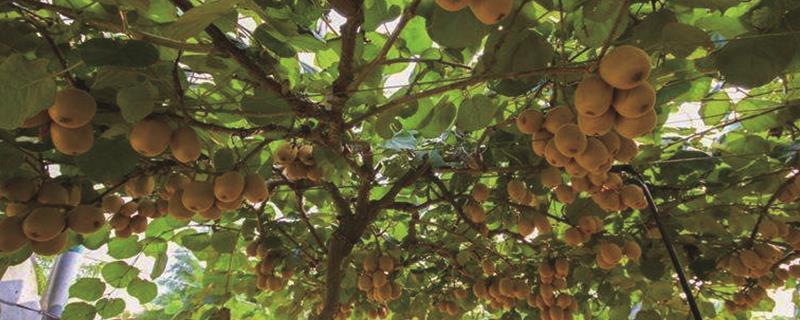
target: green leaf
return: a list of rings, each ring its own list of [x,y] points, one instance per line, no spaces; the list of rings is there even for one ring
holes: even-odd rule
[[[755,87],[765,84],[782,74],[789,65],[797,50],[797,45],[792,37],[763,36],[751,35],[754,37],[742,38],[729,42],[713,56],[717,67],[725,78],[727,83],[748,88]]]
[[[454,104],[450,102],[445,102],[437,106],[428,114],[427,118],[423,121],[419,132],[424,136],[429,138],[433,138],[438,136],[452,125],[455,119],[457,112],[457,110]]]
[[[137,277],[139,270],[135,267],[121,261],[116,261],[104,265],[101,272],[103,278],[110,286],[117,288],[123,288],[129,285],[131,281]]]
[[[779,111],[774,109],[779,105],[776,103],[771,101],[752,99],[745,99],[736,104],[734,108],[740,118],[748,118],[741,121],[742,126],[750,132],[758,132],[781,126],[783,123],[779,116]]]
[[[249,114],[246,118],[255,125],[281,125],[288,126],[292,121],[292,117],[293,113],[291,108],[286,101],[269,91],[263,90],[256,90],[254,95],[245,96],[242,100],[241,105],[241,109]]]
[[[620,1],[613,1],[591,0],[585,3],[580,14],[573,15],[575,32],[577,39],[584,45],[595,48],[604,45],[607,39],[613,40],[620,36],[627,27],[629,21],[626,8],[623,12],[620,7],[628,2]],[[611,33],[616,21],[616,17],[621,14],[623,15],[612,36]]]
[[[426,22],[424,18],[417,16],[408,21],[407,25],[402,31],[400,36],[406,42],[405,44],[411,54],[420,54],[431,48],[432,44],[432,40],[429,36],[425,27]]]
[[[159,58],[159,53],[157,48],[148,42],[137,40],[115,40],[103,38],[94,38],[85,42],[78,46],[78,51],[83,61],[90,66],[113,66],[137,68],[147,67],[157,62]]]
[[[160,277],[164,272],[166,268],[168,261],[168,257],[166,253],[162,253],[155,257],[154,263],[150,275],[150,279],[156,279]]]
[[[87,301],[94,301],[100,298],[105,290],[106,286],[100,279],[96,278],[81,278],[71,285],[69,289],[69,297],[81,299]]]
[[[458,49],[476,46],[480,44],[484,36],[488,34],[491,28],[478,21],[469,10],[461,10],[457,12],[448,12],[436,6],[433,10],[432,16],[428,19],[427,30],[431,39],[438,44],[444,47]]]
[[[102,228],[96,232],[88,235],[84,235],[82,244],[88,249],[93,250],[97,250],[102,246],[107,243],[110,235],[110,228],[108,224],[104,224]]]
[[[96,311],[95,307],[91,305],[84,302],[73,302],[66,305],[61,315],[60,320],[81,320],[94,319],[96,315]]]
[[[741,0],[673,0],[675,4],[695,8],[706,8],[719,10],[723,11],[729,8],[737,5],[743,1]]]
[[[644,276],[652,281],[657,281],[663,277],[666,271],[664,263],[656,256],[645,256],[642,260],[640,266],[640,270]]]
[[[98,315],[105,319],[113,317],[122,313],[125,309],[126,302],[120,298],[113,298],[109,299],[105,298],[104,299],[98,300],[96,304],[97,310]]]
[[[152,282],[144,280],[137,278],[132,281],[128,287],[127,290],[130,295],[138,299],[141,304],[144,304],[149,302],[156,298],[158,291],[157,286]]]
[[[217,170],[222,171],[232,170],[235,165],[236,161],[235,163],[234,155],[232,150],[228,148],[224,148],[217,151],[214,155],[214,166]]]
[[[219,0],[217,1],[209,1],[186,12],[174,23],[168,26],[164,32],[167,37],[177,40],[185,40],[196,35],[204,30],[208,26],[216,20],[231,12],[242,0]]]
[[[153,111],[158,91],[156,87],[148,83],[144,83],[124,88],[118,91],[116,99],[117,103],[121,110],[122,115],[125,120],[130,123],[135,123],[143,119]]]
[[[481,129],[489,125],[494,118],[499,109],[499,105],[484,95],[475,95],[463,101],[458,109],[458,114],[456,122],[456,127],[464,131],[473,131]]]
[[[684,58],[688,56],[698,47],[711,47],[711,40],[708,34],[700,28],[686,24],[674,22],[664,25],[662,33],[662,43],[666,52],[671,53],[679,58]]]
[[[141,252],[141,247],[136,238],[135,237],[121,238],[117,237],[108,242],[108,254],[112,257],[119,260],[128,258],[132,257]]]
[[[233,231],[225,230],[214,232],[211,238],[211,245],[214,250],[220,253],[230,253],[234,251],[238,238],[238,233]]]
[[[29,61],[21,54],[15,54],[6,58],[0,65],[0,114],[0,129],[13,129],[22,125],[24,121],[52,105],[56,90],[56,84],[53,77],[47,71],[47,60],[41,60]]]
[[[732,105],[728,94],[724,91],[719,91],[710,97],[709,101],[703,103],[700,109],[700,114],[702,117],[704,124],[711,126],[717,124],[729,114]]]
[[[75,157],[75,161],[79,169],[88,177],[97,181],[112,181],[122,177],[134,170],[139,160],[139,155],[131,147],[127,139],[120,137],[112,139],[98,139],[90,150],[86,153]]]

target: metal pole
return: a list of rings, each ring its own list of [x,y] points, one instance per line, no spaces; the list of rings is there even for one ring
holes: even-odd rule
[[[43,315],[42,320],[57,320],[61,315],[68,298],[68,292],[69,288],[76,276],[81,263],[81,254],[83,250],[83,246],[76,246],[61,254],[57,259],[52,268],[45,293],[42,297],[41,306],[47,313]]]

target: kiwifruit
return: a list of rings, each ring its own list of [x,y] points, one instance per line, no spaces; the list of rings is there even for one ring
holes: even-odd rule
[[[196,132],[190,127],[186,126],[177,129],[173,132],[170,141],[169,146],[175,159],[183,163],[188,163],[196,160],[200,157],[202,149],[202,145]]]
[[[607,174],[607,178],[603,183],[603,185],[602,185],[605,189],[614,190],[616,191],[622,188],[623,184],[622,176],[618,173],[612,172]]]
[[[137,212],[138,208],[138,203],[137,203],[133,201],[129,201],[124,204],[123,205],[120,209],[117,214],[126,216],[130,217],[135,213]]]
[[[574,202],[577,196],[575,191],[569,186],[563,184],[556,187],[554,191],[555,191],[556,197],[559,202],[566,204],[570,204]]]
[[[15,251],[25,245],[28,241],[28,239],[23,231],[23,222],[22,218],[14,216],[6,217],[0,220],[0,252],[6,253]]]
[[[154,157],[159,155],[165,151],[169,145],[172,137],[172,131],[168,124],[160,120],[151,118],[142,120],[135,124],[130,133],[130,144],[133,149],[145,157]]]
[[[614,159],[622,163],[629,163],[638,153],[638,147],[635,141],[631,139],[624,137],[620,137],[620,144],[618,152],[614,155]]]
[[[66,231],[60,233],[53,238],[48,240],[39,242],[40,241],[31,240],[31,247],[32,251],[38,255],[45,256],[50,256],[55,255],[63,251],[66,247],[68,238]]]
[[[554,276],[555,275],[555,271],[554,266],[549,263],[549,262],[546,261],[540,264],[539,264],[537,268],[537,272],[540,278],[549,278]]]
[[[523,199],[528,190],[525,182],[519,179],[511,179],[506,185],[506,190],[509,196],[513,200],[518,201]]]
[[[542,129],[533,135],[531,144],[533,152],[540,157],[544,157],[547,145],[554,136],[549,131]]]
[[[32,210],[30,214],[25,219],[23,223],[23,230],[27,238],[31,240],[40,241],[40,242],[50,240],[59,235],[64,229],[66,225],[66,217],[61,209],[50,207],[40,207]]]
[[[549,315],[549,319],[556,319],[561,320],[565,319],[564,313],[563,309],[560,308],[556,306],[552,307],[548,310]]]
[[[73,207],[79,205],[81,201],[82,197],[82,192],[81,185],[79,184],[74,184],[67,187],[68,193],[68,205]]]
[[[595,118],[592,118],[580,115],[577,116],[577,123],[581,132],[589,136],[601,136],[610,132],[614,127],[617,116],[616,112],[610,109],[607,112]]]
[[[105,217],[102,211],[97,207],[89,205],[79,205],[67,213],[67,227],[68,227],[75,232],[81,234],[89,234],[97,231],[105,224]]]
[[[601,186],[608,180],[608,172],[602,171],[598,171],[600,172],[593,172],[588,174],[587,176],[592,185]]]
[[[146,230],[148,223],[147,217],[140,215],[136,215],[132,217],[128,226],[131,230],[132,233],[136,233],[136,234],[144,232]]]
[[[184,189],[181,197],[184,207],[196,213],[207,210],[214,204],[215,198],[213,185],[211,181],[192,181]]]
[[[379,269],[380,269],[386,272],[391,272],[393,271],[395,266],[395,262],[393,258],[386,254],[384,254],[379,258],[378,263]]]
[[[114,214],[118,212],[125,203],[121,197],[117,195],[107,195],[102,199],[101,206],[104,212]]]
[[[639,186],[633,185],[624,185],[620,191],[620,193],[623,203],[627,206],[631,208],[641,210],[648,207],[648,203],[645,196],[643,190]]]
[[[558,151],[562,154],[569,157],[574,157],[581,153],[585,150],[587,142],[586,136],[582,133],[577,125],[573,123],[562,125],[555,135],[553,140]]]
[[[365,272],[370,273],[370,274],[378,269],[378,261],[379,257],[376,254],[372,253],[367,253],[364,257],[362,261],[362,268]]]
[[[541,214],[533,214],[532,216],[532,220],[538,231],[542,234],[546,234],[551,232],[552,230],[552,226],[550,222],[545,215]]]
[[[6,216],[11,217],[17,216],[18,217],[25,217],[31,208],[30,204],[25,203],[13,202],[8,202],[6,205],[5,212]]]
[[[631,139],[650,133],[656,126],[657,122],[657,115],[654,109],[651,109],[639,118],[629,118],[620,116],[616,118],[616,121],[614,127],[619,135]]]
[[[386,284],[388,281],[388,276],[381,270],[377,270],[372,273],[371,277],[373,282],[373,287],[375,288],[379,288]]]
[[[580,115],[593,118],[598,117],[605,113],[611,106],[614,95],[614,89],[599,77],[594,74],[583,79],[578,85],[574,94],[574,101],[576,112]]]
[[[540,172],[540,180],[542,185],[549,188],[553,188],[563,184],[561,173],[559,169],[554,167],[547,167]]]
[[[484,24],[489,25],[494,25],[510,14],[513,6],[513,0],[471,0],[468,4],[473,13],[478,20]]]
[[[138,204],[138,210],[139,215],[150,218],[154,218],[158,213],[157,212],[156,204],[152,200],[146,199],[142,199]]]
[[[607,242],[599,245],[599,254],[603,257],[605,261],[615,264],[621,260],[622,256],[622,251],[620,247],[613,243]]]
[[[2,187],[2,194],[4,194],[6,198],[12,201],[19,202],[26,202],[30,200],[35,195],[36,191],[36,187],[32,180],[27,178],[19,177],[13,177],[3,182]]]
[[[542,113],[537,110],[531,109],[526,109],[518,115],[515,121],[518,130],[522,133],[532,135],[541,130],[544,121],[544,117]]]
[[[50,121],[50,118],[47,110],[43,110],[36,114],[37,115],[32,116],[24,121],[20,128],[31,128],[38,127],[47,123]]]
[[[61,206],[67,205],[69,202],[69,194],[68,190],[61,185],[53,181],[47,181],[40,186],[37,196],[37,202],[44,205]]]
[[[555,135],[561,127],[563,125],[574,122],[575,116],[571,109],[567,106],[561,106],[550,109],[545,116],[545,120],[543,125],[546,130]]]
[[[97,105],[95,99],[87,92],[79,89],[71,88],[67,88],[56,93],[54,99],[53,105],[47,110],[50,117],[54,122],[63,127],[73,129],[85,126],[91,121],[95,114],[97,109]]]
[[[609,190],[603,190],[605,191],[598,192],[592,195],[591,198],[600,208],[607,212],[617,211],[621,209],[623,205],[619,193]]]
[[[285,166],[291,164],[295,160],[297,156],[298,150],[293,144],[289,143],[284,143],[278,147],[274,153],[273,157],[275,163],[281,166]]]
[[[484,184],[480,183],[476,183],[473,187],[471,192],[471,196],[475,201],[480,203],[484,202],[488,199],[490,195],[490,191],[488,187]]]
[[[554,261],[554,267],[557,275],[562,278],[565,278],[569,273],[570,266],[568,261],[562,258],[559,258]]]
[[[244,199],[241,195],[240,197],[229,202],[219,201],[215,201],[215,206],[223,212],[227,212],[235,210],[241,207],[242,203],[243,203]]]
[[[565,172],[571,176],[572,177],[584,177],[588,174],[587,170],[580,166],[574,158],[572,158],[564,167]]]
[[[638,243],[632,240],[629,240],[624,243],[623,249],[624,253],[630,260],[635,262],[638,261],[641,256],[641,248]]]
[[[615,111],[621,116],[628,118],[637,118],[642,116],[654,107],[656,100],[656,93],[652,86],[649,83],[645,82],[640,85],[630,90],[616,90],[613,104]]]
[[[167,180],[164,185],[164,187],[168,194],[172,194],[178,190],[182,189],[192,181],[182,173],[173,173],[168,176]]]
[[[169,212],[169,198],[165,199],[160,199],[156,200],[155,205],[156,203],[156,214],[151,218],[157,218],[165,216],[170,213]],[[170,197],[172,197],[171,194]]]
[[[471,222],[476,223],[483,223],[486,219],[486,214],[482,206],[477,203],[471,202],[465,205],[463,209],[464,213]]]
[[[128,228],[129,225],[132,217],[120,214],[114,214],[109,221],[109,224],[113,230],[122,230]]]
[[[513,296],[513,293],[514,283],[512,279],[508,277],[504,277],[500,279],[499,284],[499,289],[501,294],[505,296]]]
[[[591,234],[597,233],[601,228],[598,224],[594,216],[588,215],[583,215],[578,220],[578,228],[582,231]]]
[[[213,187],[213,193],[217,200],[225,202],[230,202],[235,200],[241,196],[245,186],[245,178],[238,171],[229,171],[216,178]]]
[[[472,288],[473,294],[478,298],[485,298],[488,294],[488,289],[485,280],[481,279],[476,279],[472,286]],[[797,273],[800,273],[800,269],[799,272]]]
[[[773,239],[778,237],[779,231],[777,225],[770,219],[767,218],[762,220],[758,227],[758,233],[760,233],[763,238],[768,239]]]
[[[575,246],[579,245],[584,242],[583,241],[583,236],[581,233],[581,231],[576,228],[572,227],[569,227],[565,232],[564,236],[564,240],[567,245],[571,246]]]
[[[70,128],[66,128],[54,123],[50,127],[50,134],[52,142],[56,150],[64,154],[73,156],[83,154],[90,150],[94,142],[93,129],[90,123],[82,127],[72,129]]]
[[[297,155],[296,159],[302,163],[307,166],[313,166],[316,164],[312,154],[314,150],[313,145],[307,144],[299,147],[297,151]]]
[[[487,259],[483,259],[480,264],[482,270],[485,275],[493,275],[496,271],[495,266],[493,262]]]
[[[571,176],[570,178],[570,182],[573,189],[578,192],[587,192],[591,189],[592,185],[592,184],[588,177],[587,176],[579,177],[575,176]]]
[[[552,166],[560,168],[565,166],[573,159],[561,153],[557,148],[555,144],[555,139],[551,139],[547,144],[545,148],[545,158],[548,163]]]
[[[616,132],[612,131],[598,137],[599,140],[605,145],[611,156],[615,156],[620,150],[621,144],[620,136]]]
[[[625,90],[633,88],[642,84],[649,78],[650,70],[650,59],[647,53],[636,47],[628,45],[623,45],[610,50],[602,59],[599,65],[599,74],[605,82],[616,88]]]
[[[295,161],[283,167],[282,174],[290,181],[297,181],[306,178],[308,170],[306,166],[302,162],[298,161]]]
[[[183,202],[183,198],[184,190],[178,190],[172,195],[168,201],[168,213],[173,217],[178,220],[189,220],[194,216],[194,212],[186,208]]]
[[[315,183],[322,181],[323,176],[322,178],[323,173],[319,166],[311,166],[307,167],[306,177],[305,178]]]
[[[150,175],[140,175],[131,178],[125,183],[124,187],[125,193],[129,196],[133,198],[139,198],[151,195],[155,188],[155,178]]]
[[[556,300],[556,305],[562,309],[562,310],[568,308],[571,303],[571,297],[567,294],[560,294]]]
[[[372,285],[372,280],[369,274],[361,274],[358,279],[357,282],[357,286],[359,290],[366,291],[370,290],[373,286]]]
[[[610,159],[608,150],[602,142],[598,139],[591,137],[587,141],[587,146],[583,153],[576,156],[575,159],[580,166],[591,172],[598,172],[604,163]]]
[[[517,222],[517,226],[518,232],[521,236],[526,237],[533,233],[535,229],[535,225],[534,225],[532,220],[527,217],[523,216],[520,216]]]
[[[779,260],[782,256],[782,251],[775,247],[770,244],[765,243],[756,243],[753,245],[753,249],[762,259],[770,261],[775,261]]]

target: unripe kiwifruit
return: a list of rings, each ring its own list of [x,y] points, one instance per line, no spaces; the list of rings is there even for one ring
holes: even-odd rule
[[[38,255],[45,256],[50,256],[55,255],[63,251],[66,247],[68,238],[66,231],[60,233],[53,238],[48,240],[39,242],[40,241],[31,240],[31,247],[32,251]]]
[[[456,12],[454,11],[459,11],[465,8],[469,5],[472,0],[435,0],[439,7],[447,11]]]
[[[540,180],[542,185],[549,188],[553,188],[563,184],[561,175],[561,171],[557,168],[553,167],[547,167],[540,172]]]
[[[50,118],[47,110],[43,110],[35,115],[25,120],[23,124],[19,128],[31,128],[38,127],[47,123],[50,121]]]
[[[548,131],[543,129],[533,135],[531,145],[533,152],[540,157],[544,157],[545,155],[547,145],[551,140],[555,136]]]
[[[57,124],[51,124],[50,129],[50,134],[52,142],[55,148],[60,152],[67,155],[79,155],[85,153],[90,150],[94,142],[93,129],[90,123],[82,127],[72,129],[63,127]]]
[[[69,194],[68,190],[61,185],[53,181],[49,181],[42,184],[39,189],[37,196],[37,202],[44,205],[61,206],[67,205],[69,202]]]
[[[555,139],[551,139],[547,144],[545,148],[545,158],[548,163],[552,166],[560,168],[566,166],[571,160],[571,158],[561,153],[557,148],[555,143]]]
[[[253,204],[257,204],[266,201],[269,197],[269,192],[266,183],[262,177],[256,174],[250,174],[245,177],[245,186],[242,194],[247,201]]]
[[[542,113],[537,110],[531,109],[526,109],[518,115],[515,121],[518,130],[522,133],[532,135],[541,130],[544,121],[544,117]]]
[[[173,217],[178,220],[189,220],[194,216],[194,212],[186,208],[183,202],[183,198],[184,190],[179,190],[173,194],[168,201],[168,213]]]
[[[181,199],[185,208],[197,213],[207,210],[213,205],[215,200],[213,184],[209,181],[193,181],[184,188]]]
[[[295,146],[290,143],[284,143],[277,148],[273,155],[275,163],[281,166],[285,166],[291,164],[295,160],[297,156],[298,150]]]
[[[172,131],[168,124],[158,119],[144,119],[134,125],[130,133],[130,144],[133,149],[145,157],[154,157],[159,155],[166,150],[171,140],[172,135]]]
[[[571,123],[560,126],[561,127],[555,135],[553,140],[558,151],[562,154],[569,157],[574,157],[585,150],[587,142],[587,138],[580,130],[576,124]]]
[[[628,163],[635,158],[639,150],[636,142],[631,139],[623,137],[620,137],[620,144],[618,152],[614,155],[614,159],[622,163]]]
[[[513,0],[471,0],[469,3],[469,7],[477,19],[484,24],[489,25],[494,25],[510,14],[513,6]]]
[[[7,253],[15,251],[25,245],[28,241],[28,239],[23,231],[23,222],[22,218],[14,216],[6,217],[0,220],[0,253]]]
[[[569,186],[563,184],[556,187],[554,191],[555,191],[556,197],[559,202],[566,204],[570,204],[574,202],[577,196],[575,191]]]
[[[97,105],[95,99],[87,92],[79,89],[69,88],[57,92],[54,98],[54,104],[47,110],[50,117],[54,122],[63,127],[73,129],[85,126],[90,122],[96,113]]]
[[[654,109],[649,109],[643,116],[636,118],[629,118],[621,116],[617,117],[614,127],[619,135],[631,139],[650,133],[654,129],[657,124],[657,115]]]
[[[616,90],[613,103],[614,108],[618,115],[628,118],[637,118],[642,116],[654,107],[656,100],[656,93],[653,87],[649,83],[645,82],[640,85],[630,90]]]
[[[647,208],[648,205],[647,200],[641,187],[634,185],[626,185],[621,188],[620,193],[622,200],[625,205],[634,209],[641,210]]]
[[[555,135],[561,127],[563,125],[574,122],[575,116],[571,109],[567,106],[560,106],[549,110],[545,116],[545,120],[543,125],[546,130]]]
[[[589,136],[601,136],[610,132],[614,127],[617,115],[611,108],[607,112],[595,118],[592,118],[580,115],[577,116],[577,123],[581,132]]]
[[[7,199],[17,202],[28,202],[36,193],[36,187],[31,179],[20,177],[13,177],[3,182],[2,187],[2,194],[4,194]]]
[[[175,159],[182,163],[186,163],[194,161],[200,157],[202,149],[202,146],[197,134],[192,128],[187,126],[179,128],[173,132],[170,141],[169,146]]]
[[[587,146],[583,153],[579,154],[575,158],[578,164],[590,172],[598,172],[604,163],[610,159],[608,150],[600,140],[592,137],[587,140]]]
[[[81,234],[89,234],[97,231],[105,224],[105,217],[102,211],[98,207],[87,205],[79,205],[67,213],[67,227],[68,227],[75,232]]]
[[[650,59],[647,53],[636,47],[628,45],[623,45],[610,50],[602,59],[599,66],[599,74],[605,82],[616,88],[625,90],[633,88],[642,84],[648,79],[650,72]]]
[[[481,183],[476,183],[473,187],[471,192],[471,196],[475,201],[480,203],[484,202],[489,198],[490,192],[490,191],[486,185]]]
[[[245,187],[245,179],[238,171],[229,171],[220,176],[215,179],[213,187],[213,193],[217,200],[225,202],[230,202],[235,200],[240,197]]]
[[[155,178],[150,175],[140,175],[130,179],[125,183],[124,188],[125,193],[129,196],[133,198],[139,198],[151,195],[155,189]]]
[[[124,200],[118,195],[107,195],[102,199],[101,206],[104,212],[114,214],[118,213],[123,205],[125,204]]]
[[[40,207],[32,210],[30,214],[25,219],[23,223],[23,231],[28,239],[42,242],[53,239],[63,231],[66,225],[66,218],[62,210],[51,207]]]
[[[574,102],[577,113],[586,117],[599,117],[607,111],[611,105],[614,94],[614,89],[599,77],[594,74],[583,79],[578,85],[574,94]]]

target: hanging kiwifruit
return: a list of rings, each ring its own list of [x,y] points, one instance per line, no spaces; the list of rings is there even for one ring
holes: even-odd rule
[[[597,137],[606,147],[611,155],[614,156],[620,151],[621,145],[621,138],[616,132],[612,131],[604,135]]]
[[[70,128],[66,128],[54,123],[50,127],[50,136],[55,149],[64,154],[73,156],[82,154],[88,152],[91,148],[94,142],[94,133],[91,124],[72,129]]]
[[[178,220],[189,220],[194,216],[194,212],[186,208],[183,202],[183,196],[184,190],[179,190],[173,194],[168,201],[168,213],[173,217]]]
[[[57,236],[63,231],[66,225],[66,218],[62,210],[54,207],[40,207],[32,210],[30,214],[25,219],[23,223],[23,230],[27,238],[33,240],[42,242],[52,239]]]
[[[454,11],[459,11],[467,7],[473,0],[435,0],[439,7],[447,11],[456,12]]]
[[[553,134],[546,130],[542,129],[535,133],[532,137],[532,141],[531,143],[532,149],[537,156],[543,157],[545,154],[547,144],[551,141],[554,136]]]
[[[92,119],[96,113],[97,105],[95,100],[88,92],[74,88],[67,88],[56,93],[54,99],[54,103],[47,111],[51,119],[60,126],[67,128],[75,129],[87,125]]]
[[[1,187],[2,191],[1,194],[4,194],[7,199],[17,202],[28,202],[36,193],[36,187],[33,181],[30,179],[22,177],[13,177],[3,182]]]
[[[606,112],[598,117],[592,118],[580,115],[577,116],[577,123],[581,132],[589,136],[601,136],[610,132],[614,127],[617,116],[616,112],[610,109]]]
[[[6,217],[0,220],[0,253],[7,253],[15,251],[28,243],[28,239],[23,231],[23,220],[19,217],[13,216],[11,217]]]
[[[125,203],[123,199],[117,195],[107,195],[102,199],[101,203],[101,207],[103,211],[107,213],[116,214],[121,208]]]
[[[562,125],[555,135],[554,140],[556,149],[562,154],[568,157],[574,157],[581,153],[586,149],[587,139],[576,124],[571,123],[569,124]]]
[[[494,25],[510,14],[513,6],[513,0],[471,0],[469,3],[469,7],[477,19],[484,24],[489,25]]]
[[[125,183],[124,188],[125,193],[129,196],[133,198],[139,198],[151,195],[155,189],[155,178],[150,175],[140,175],[131,178]]]
[[[298,150],[293,144],[289,143],[284,143],[278,147],[274,153],[273,158],[275,163],[281,166],[287,166],[295,160],[297,156]]]
[[[200,157],[202,149],[201,143],[195,131],[189,126],[179,128],[173,132],[170,141],[169,146],[175,159],[182,163],[186,163],[194,161]]]
[[[613,105],[616,112],[621,116],[628,118],[637,118],[642,116],[654,107],[656,100],[656,93],[652,86],[649,83],[645,82],[640,85],[630,90],[617,90],[614,95]]]
[[[578,85],[574,94],[574,103],[577,113],[586,117],[598,117],[605,113],[611,105],[614,94],[614,89],[599,77],[594,74],[583,79]]]
[[[79,205],[67,213],[67,227],[68,227],[75,232],[81,234],[88,234],[98,231],[105,223],[105,217],[102,211],[98,207],[87,205]]]
[[[69,202],[69,194],[68,190],[58,183],[51,181],[47,181],[40,186],[37,196],[37,202],[44,205],[61,206],[66,206]]]
[[[624,185],[620,191],[620,193],[622,200],[625,205],[634,209],[642,209],[647,208],[648,204],[647,200],[641,187],[634,185]]]
[[[631,139],[624,137],[620,137],[620,144],[618,152],[614,155],[614,159],[622,163],[628,163],[635,158],[639,151],[636,142]]]
[[[218,201],[230,202],[235,200],[241,196],[244,190],[246,181],[244,177],[237,171],[229,171],[216,178],[214,182],[213,189],[214,195]]]
[[[604,162],[608,161],[609,157],[609,153],[606,147],[599,139],[593,138],[589,138],[587,141],[587,146],[584,152],[576,156],[575,159],[581,166],[590,172],[598,172]]]
[[[515,121],[518,130],[522,133],[532,135],[541,130],[544,121],[544,117],[542,113],[537,110],[531,109],[526,109],[518,115]]]
[[[561,127],[563,125],[574,122],[575,116],[568,106],[560,106],[549,110],[545,116],[545,120],[543,125],[546,130],[555,135]]]
[[[130,143],[132,148],[143,156],[150,157],[158,156],[166,150],[172,138],[172,131],[168,124],[160,120],[151,118],[142,120],[134,125],[130,133]]]
[[[32,251],[38,255],[46,256],[50,256],[55,255],[62,252],[66,247],[68,238],[66,231],[60,233],[53,238],[42,242],[31,240],[31,247]]]
[[[484,202],[488,199],[490,195],[490,191],[488,187],[484,184],[480,183],[476,183],[473,187],[471,192],[471,196],[476,202],[480,203]]]
[[[628,45],[622,45],[611,50],[604,56],[599,65],[599,74],[605,82],[616,88],[625,90],[633,88],[642,84],[648,79],[650,72],[650,59],[647,53],[636,47]]]
[[[650,133],[657,125],[657,115],[654,109],[649,109],[643,116],[636,118],[629,118],[621,116],[617,117],[614,128],[622,136],[631,139]]]
[[[540,180],[542,185],[549,188],[553,188],[563,184],[562,180],[561,173],[559,169],[554,167],[547,167],[540,172]]]
[[[193,181],[184,188],[181,199],[185,208],[197,213],[207,210],[214,204],[215,198],[213,185],[211,181]]]
[[[555,143],[555,139],[551,139],[547,144],[545,148],[545,158],[548,163],[552,166],[560,168],[565,166],[571,161],[571,157],[565,155],[560,152],[557,148]]]
[[[556,199],[560,202],[566,204],[570,204],[574,202],[577,196],[576,192],[569,186],[563,184],[558,186],[554,190],[556,195]]]

